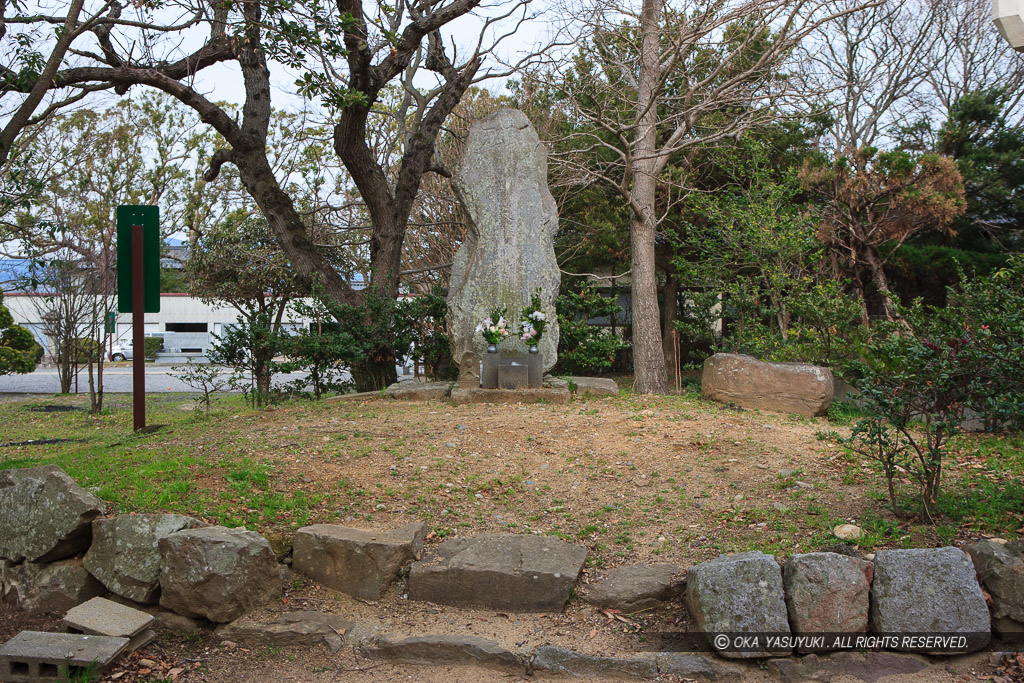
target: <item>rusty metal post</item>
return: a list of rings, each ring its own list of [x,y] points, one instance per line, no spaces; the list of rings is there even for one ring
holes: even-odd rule
[[[133,367],[133,404],[134,430],[138,431],[145,428],[145,378],[144,315],[145,305],[144,296],[145,292],[144,267],[144,230],[142,225],[132,225],[132,305]]]

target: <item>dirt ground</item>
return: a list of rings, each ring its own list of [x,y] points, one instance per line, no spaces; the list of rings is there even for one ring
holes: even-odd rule
[[[204,494],[171,501],[166,509],[224,523],[225,513],[271,537],[286,537],[299,525],[334,522],[369,528],[391,527],[422,519],[431,529],[428,548],[448,537],[503,531],[554,535],[589,548],[580,591],[614,565],[672,562],[684,568],[723,553],[757,549],[783,556],[837,544],[832,527],[847,522],[862,524],[869,534],[859,543],[862,554],[886,547],[958,545],[980,536],[964,528],[938,532],[934,526],[898,520],[889,513],[878,475],[850,460],[825,436],[846,428],[820,419],[739,410],[684,397],[625,396],[552,405],[454,405],[438,402],[401,402],[379,399],[294,405],[221,417],[215,427],[182,440],[173,433],[139,442],[137,449],[181,449],[208,455],[210,465],[195,468],[190,490]],[[356,600],[294,576],[283,584],[280,600],[255,618],[271,618],[282,610],[315,609],[372,624],[391,636],[450,634],[479,636],[523,652],[547,643],[594,654],[618,655],[650,649],[646,634],[690,629],[685,608],[679,604],[622,619],[595,610],[576,596],[561,615],[508,614],[408,602],[401,580],[376,604]],[[383,680],[468,681],[505,679],[508,675],[469,667],[396,666],[356,658],[347,647],[334,655],[322,646],[311,649],[223,646],[210,632],[192,637],[167,636],[112,669],[106,681],[282,681]],[[919,675],[886,680],[943,681],[989,680],[998,673],[985,654],[943,661]],[[27,628],[53,627],[57,621],[26,617],[0,606],[0,638]],[[768,671],[752,667],[747,681],[771,680]],[[219,518],[195,501],[217,501]],[[947,469],[954,478],[959,464],[955,453]],[[151,659],[156,666],[140,666],[139,658]]]

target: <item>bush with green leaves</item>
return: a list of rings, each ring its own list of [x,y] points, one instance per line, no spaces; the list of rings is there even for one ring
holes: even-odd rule
[[[271,381],[273,375],[281,370],[280,364],[273,359],[285,350],[287,336],[276,328],[269,314],[259,313],[248,319],[239,317],[235,325],[226,326],[221,336],[213,340],[208,356],[213,363],[234,368],[237,373],[232,385],[244,393],[248,401],[255,407],[269,404],[271,397]]]
[[[629,346],[622,338],[605,327],[587,324],[594,318],[610,318],[622,311],[615,298],[602,296],[592,285],[586,283],[580,286],[564,286],[556,304],[559,323],[559,345],[556,372],[562,374],[589,374],[605,372],[613,366],[617,354]]]
[[[144,351],[146,360],[154,360],[159,352],[163,347],[163,339],[159,337],[144,337]]]
[[[964,416],[964,409],[979,387],[979,373],[985,361],[976,340],[936,322],[920,307],[901,310],[910,327],[890,326],[865,345],[863,358],[846,362],[843,374],[859,388],[864,416],[855,426],[845,444],[851,451],[880,464],[887,481],[890,504],[895,514],[901,514],[896,483],[901,471],[917,484],[922,513],[930,520],[941,486],[943,466],[949,439],[957,433]]]
[[[32,334],[27,328],[14,324],[14,319],[9,311],[2,303],[2,294],[0,294],[0,375],[17,373],[22,374],[32,372],[43,355],[43,349],[35,340]]]
[[[211,401],[213,395],[224,390],[230,386],[230,377],[223,374],[221,366],[208,363],[196,363],[189,359],[186,366],[175,366],[171,369],[179,373],[179,379],[192,388],[201,392],[196,398],[196,411],[204,405],[206,417],[210,417]]]
[[[435,287],[431,292],[421,294],[400,303],[409,324],[412,345],[408,353],[414,360],[421,363],[425,366],[428,376],[439,381],[457,379],[458,367],[452,361],[452,353],[450,339],[447,333],[447,302],[441,291]]]

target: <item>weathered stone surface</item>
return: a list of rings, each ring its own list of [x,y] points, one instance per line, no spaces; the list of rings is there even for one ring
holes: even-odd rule
[[[874,577],[871,590],[870,624],[873,631],[881,633],[932,633],[961,634],[967,636],[967,652],[983,648],[990,641],[990,616],[970,558],[965,552],[953,546],[935,549],[881,550],[876,553]],[[936,654],[952,654],[947,651]]]
[[[842,651],[823,656],[812,654],[804,657],[772,659],[768,663],[769,670],[786,683],[803,683],[807,681],[820,681],[825,683],[834,679],[846,681],[854,679],[873,683],[878,680],[892,677],[917,674],[929,668],[928,662],[922,657],[915,655],[886,652],[856,652]]]
[[[295,535],[292,569],[328,587],[365,599],[374,600],[381,598],[404,564],[414,560],[422,549],[427,529],[423,523],[411,523],[396,529],[369,530],[333,525],[321,524],[300,528]]]
[[[406,381],[393,383],[385,389],[384,396],[399,400],[418,401],[439,400],[446,400],[449,396],[454,383],[450,381],[423,382],[415,381]]]
[[[0,569],[0,593],[4,601],[30,613],[56,613],[63,612],[92,598],[104,594],[106,590],[84,567],[81,559],[75,558],[51,563],[41,564],[27,562]]]
[[[655,655],[658,673],[662,675],[678,676],[686,680],[736,681],[741,679],[744,673],[743,669],[733,664],[730,664],[716,658],[699,654],[679,652],[660,652]]]
[[[193,518],[174,514],[140,514],[136,515],[123,515],[107,519],[98,519],[93,522],[93,543],[84,558],[85,568],[113,593],[142,604],[156,604],[159,599],[159,582],[161,561],[158,543],[160,539],[181,530],[201,526],[201,522]]]
[[[576,395],[606,396],[619,394],[619,390],[618,386],[614,380],[607,378],[585,377],[574,377],[575,391]]]
[[[659,674],[654,653],[638,653],[631,657],[607,657],[580,653],[573,650],[555,646],[542,646],[535,649],[530,660],[531,670],[581,677],[603,676],[652,678]]]
[[[409,595],[411,599],[460,606],[479,606],[491,609],[511,611],[560,611],[568,600],[586,557],[586,548],[570,544],[553,537],[505,534],[490,534],[471,538],[447,540],[440,544],[430,556],[412,565],[409,577]]]
[[[23,631],[0,647],[0,678],[8,683],[14,683],[58,680],[59,668],[64,668],[67,674],[60,679],[66,680],[76,670],[91,666],[99,673],[124,651],[129,645],[129,639],[103,636]]]
[[[587,602],[599,607],[617,609],[629,613],[658,607],[682,594],[685,582],[683,569],[678,566],[670,564],[636,565],[616,568],[609,570],[605,578],[589,585],[583,599]]]
[[[774,557],[757,551],[720,557],[694,566],[689,570],[686,587],[686,599],[687,605],[699,628],[707,634],[754,632],[790,633],[784,596],[781,571]],[[740,658],[763,657],[782,654],[757,651],[747,652],[721,651],[722,656]]]
[[[571,398],[568,388],[542,387],[515,391],[498,389],[467,389],[460,386],[453,389],[451,393],[452,402],[458,404],[499,403],[528,403],[545,402],[553,404],[567,404]]]
[[[92,520],[104,513],[105,505],[101,500],[81,487],[57,466],[48,465],[40,467],[0,471],[0,558],[14,562],[50,562],[72,556],[90,547]]]
[[[161,559],[161,605],[185,616],[206,618],[219,623],[229,622],[267,600],[281,588],[277,562],[267,541],[256,533],[242,529],[228,529],[220,526],[179,531],[159,540]]]
[[[215,633],[219,639],[254,645],[279,646],[310,646],[323,644],[333,652],[337,652],[344,644],[343,636],[353,630],[354,622],[345,620],[338,616],[309,610],[300,610],[281,614],[274,621],[262,622],[243,619],[219,626]]]
[[[827,368],[801,363],[766,363],[746,355],[718,353],[705,361],[702,376],[702,392],[705,399],[735,404],[744,408],[796,414],[808,417],[824,415],[831,404],[833,398],[834,382],[831,371]]]
[[[979,578],[992,598],[992,611],[993,623],[1000,632],[1024,632],[1024,541],[1018,541],[1003,544],[991,541],[980,542],[966,546],[965,550],[971,558]]]
[[[783,581],[790,622],[793,631],[796,635],[815,633],[864,633],[868,625],[869,596],[873,565],[860,559],[829,552],[791,555],[783,565]]]
[[[833,531],[834,535],[842,541],[853,541],[860,540],[864,535],[863,529],[857,525],[849,524],[842,524],[836,526]]]
[[[452,266],[448,298],[449,312],[447,317],[454,360],[463,368],[464,353],[483,354],[487,343],[474,329],[495,307],[505,306],[512,318],[529,303],[531,295],[539,290],[547,326],[539,345],[547,370],[556,364],[559,332],[554,302],[559,287],[560,275],[553,247],[558,220],[555,202],[547,186],[547,153],[525,115],[517,110],[503,109],[472,125],[461,166],[453,184],[467,215],[467,233]],[[500,349],[523,353],[528,349],[517,339],[507,339]]]
[[[169,610],[164,609],[154,613],[155,623],[155,627],[162,630],[190,634],[195,633],[211,625],[205,618],[194,618],[181,615]]]
[[[386,636],[381,636],[358,647],[358,654],[371,659],[386,660],[412,664],[457,665],[469,664],[492,669],[510,671],[523,675],[526,669],[525,658],[500,646],[496,642],[472,636],[442,635],[430,635],[399,639],[392,639]]]
[[[500,366],[498,369],[498,388],[508,390],[520,390],[529,388],[529,366],[513,364],[514,365]]]

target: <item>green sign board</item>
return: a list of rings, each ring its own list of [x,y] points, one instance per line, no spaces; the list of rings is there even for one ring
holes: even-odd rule
[[[104,331],[109,334],[116,333],[116,313],[112,311],[107,314],[105,322],[105,327]]]
[[[132,293],[132,275],[133,269],[132,246],[132,226],[143,225],[144,241],[144,311],[148,313],[160,312],[160,270],[159,261],[160,247],[159,224],[159,210],[157,206],[145,206],[127,205],[117,207],[116,213],[117,233],[117,259],[118,311],[122,313],[131,313],[133,300]]]

